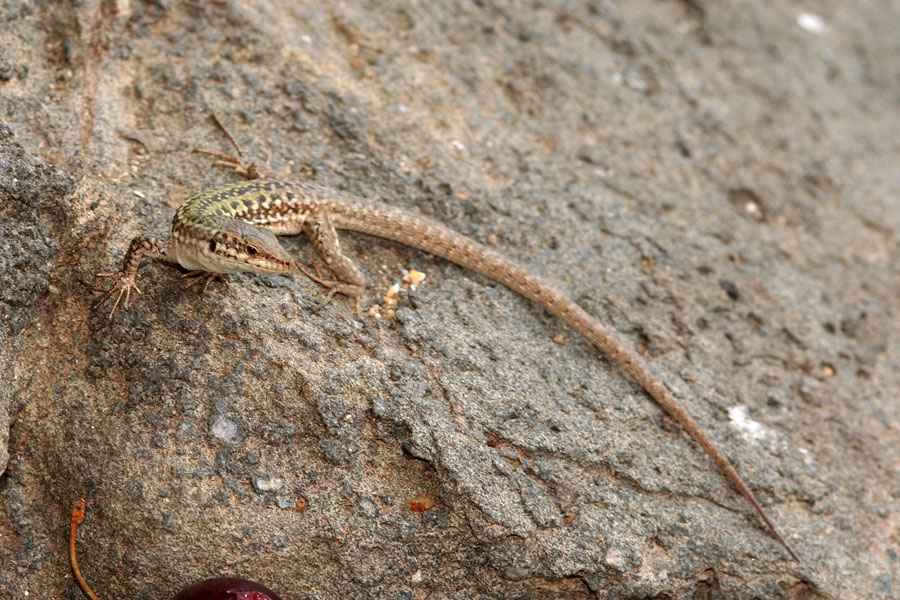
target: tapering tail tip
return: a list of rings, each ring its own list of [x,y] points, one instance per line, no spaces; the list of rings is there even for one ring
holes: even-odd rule
[[[794,551],[791,547],[777,532],[773,530],[775,534],[776,539],[780,542],[789,554],[796,562],[800,563],[802,562],[798,555]]]

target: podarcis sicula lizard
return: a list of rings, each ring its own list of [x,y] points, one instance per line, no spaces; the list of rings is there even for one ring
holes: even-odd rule
[[[548,310],[592,342],[597,348],[632,376],[651,397],[703,447],[724,475],[750,503],[774,536],[795,560],[799,560],[728,459],[658,379],[651,374],[636,355],[621,345],[599,322],[554,285],[523,268],[501,254],[429,218],[312,183],[257,179],[208,190],[188,199],[175,211],[170,238],[166,241],[140,236],[131,241],[120,272],[97,274],[114,282],[95,306],[119,292],[110,315],[111,320],[123,296],[127,306],[131,290],[140,292],[134,279],[143,256],[165,260],[211,278],[234,272],[283,273],[297,267],[318,283],[330,289],[329,298],[337,292],[358,300],[366,288],[364,276],[352,260],[341,252],[336,229],[352,230],[388,239],[425,251],[487,276]],[[335,280],[325,280],[310,273],[284,250],[274,235],[294,235],[306,233],[320,257],[334,274]],[[236,158],[205,152],[226,160],[221,163],[253,179],[261,174],[253,165],[245,166]]]

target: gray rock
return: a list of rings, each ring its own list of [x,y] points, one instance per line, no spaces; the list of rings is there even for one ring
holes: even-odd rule
[[[84,570],[100,597],[153,597],[214,574],[251,576],[289,598],[895,598],[900,588],[896,518],[900,504],[900,328],[897,281],[900,252],[900,106],[897,101],[896,5],[821,7],[824,30],[803,29],[793,8],[757,3],[381,3],[377,11],[352,3],[271,3],[0,3],[0,399],[0,597],[76,597],[65,557],[69,505],[80,496],[89,502],[79,548]],[[403,267],[428,274],[389,322],[359,321],[342,298],[313,313],[324,292],[301,275],[258,278],[238,275],[198,296],[173,265],[147,264],[139,273],[141,293],[108,322],[109,304],[93,312],[95,273],[116,270],[132,237],[167,234],[175,206],[202,188],[236,179],[190,151],[197,147],[233,152],[208,116],[213,112],[227,122],[246,150],[281,172],[387,201],[446,222],[558,282],[645,360],[730,457],[804,561],[792,562],[702,452],[645,394],[573,332],[503,288],[416,250],[360,235],[341,236],[370,282],[363,309],[381,300]],[[317,260],[302,239],[284,243],[307,264]],[[275,474],[289,484],[277,490],[260,473]]]

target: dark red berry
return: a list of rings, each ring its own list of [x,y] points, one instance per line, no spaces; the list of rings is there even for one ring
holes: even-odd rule
[[[279,596],[267,588],[257,583],[239,578],[212,578],[192,585],[180,591],[172,600],[281,600]]]

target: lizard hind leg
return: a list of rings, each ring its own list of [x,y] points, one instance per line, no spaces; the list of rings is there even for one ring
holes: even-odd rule
[[[347,256],[342,253],[336,230],[330,217],[326,215],[309,215],[304,224],[304,232],[310,240],[314,248],[327,267],[332,271],[334,278],[329,280],[322,277],[317,268],[315,275],[302,266],[297,267],[311,280],[329,289],[329,293],[325,301],[319,308],[328,303],[335,294],[343,294],[356,300],[356,315],[360,316],[360,301],[365,289],[365,278],[358,266]]]
[[[212,112],[212,118],[216,124],[228,139],[234,148],[237,156],[228,155],[213,151],[202,149],[195,149],[194,152],[208,155],[220,160],[213,162],[213,166],[220,166],[232,170],[248,179],[257,179],[269,177],[276,177],[276,174],[267,167],[268,157],[263,162],[263,166],[258,165],[255,161],[246,159],[240,146],[230,132],[216,115]]]
[[[317,313],[330,303],[334,296],[339,293],[354,298],[356,302],[355,308],[357,317],[361,319],[361,299],[362,291],[356,286],[339,281],[335,279],[329,280],[324,278],[319,270],[318,266],[314,266],[315,275],[302,265],[298,264],[297,268],[310,279],[329,290],[325,298],[314,308],[312,312]]]

